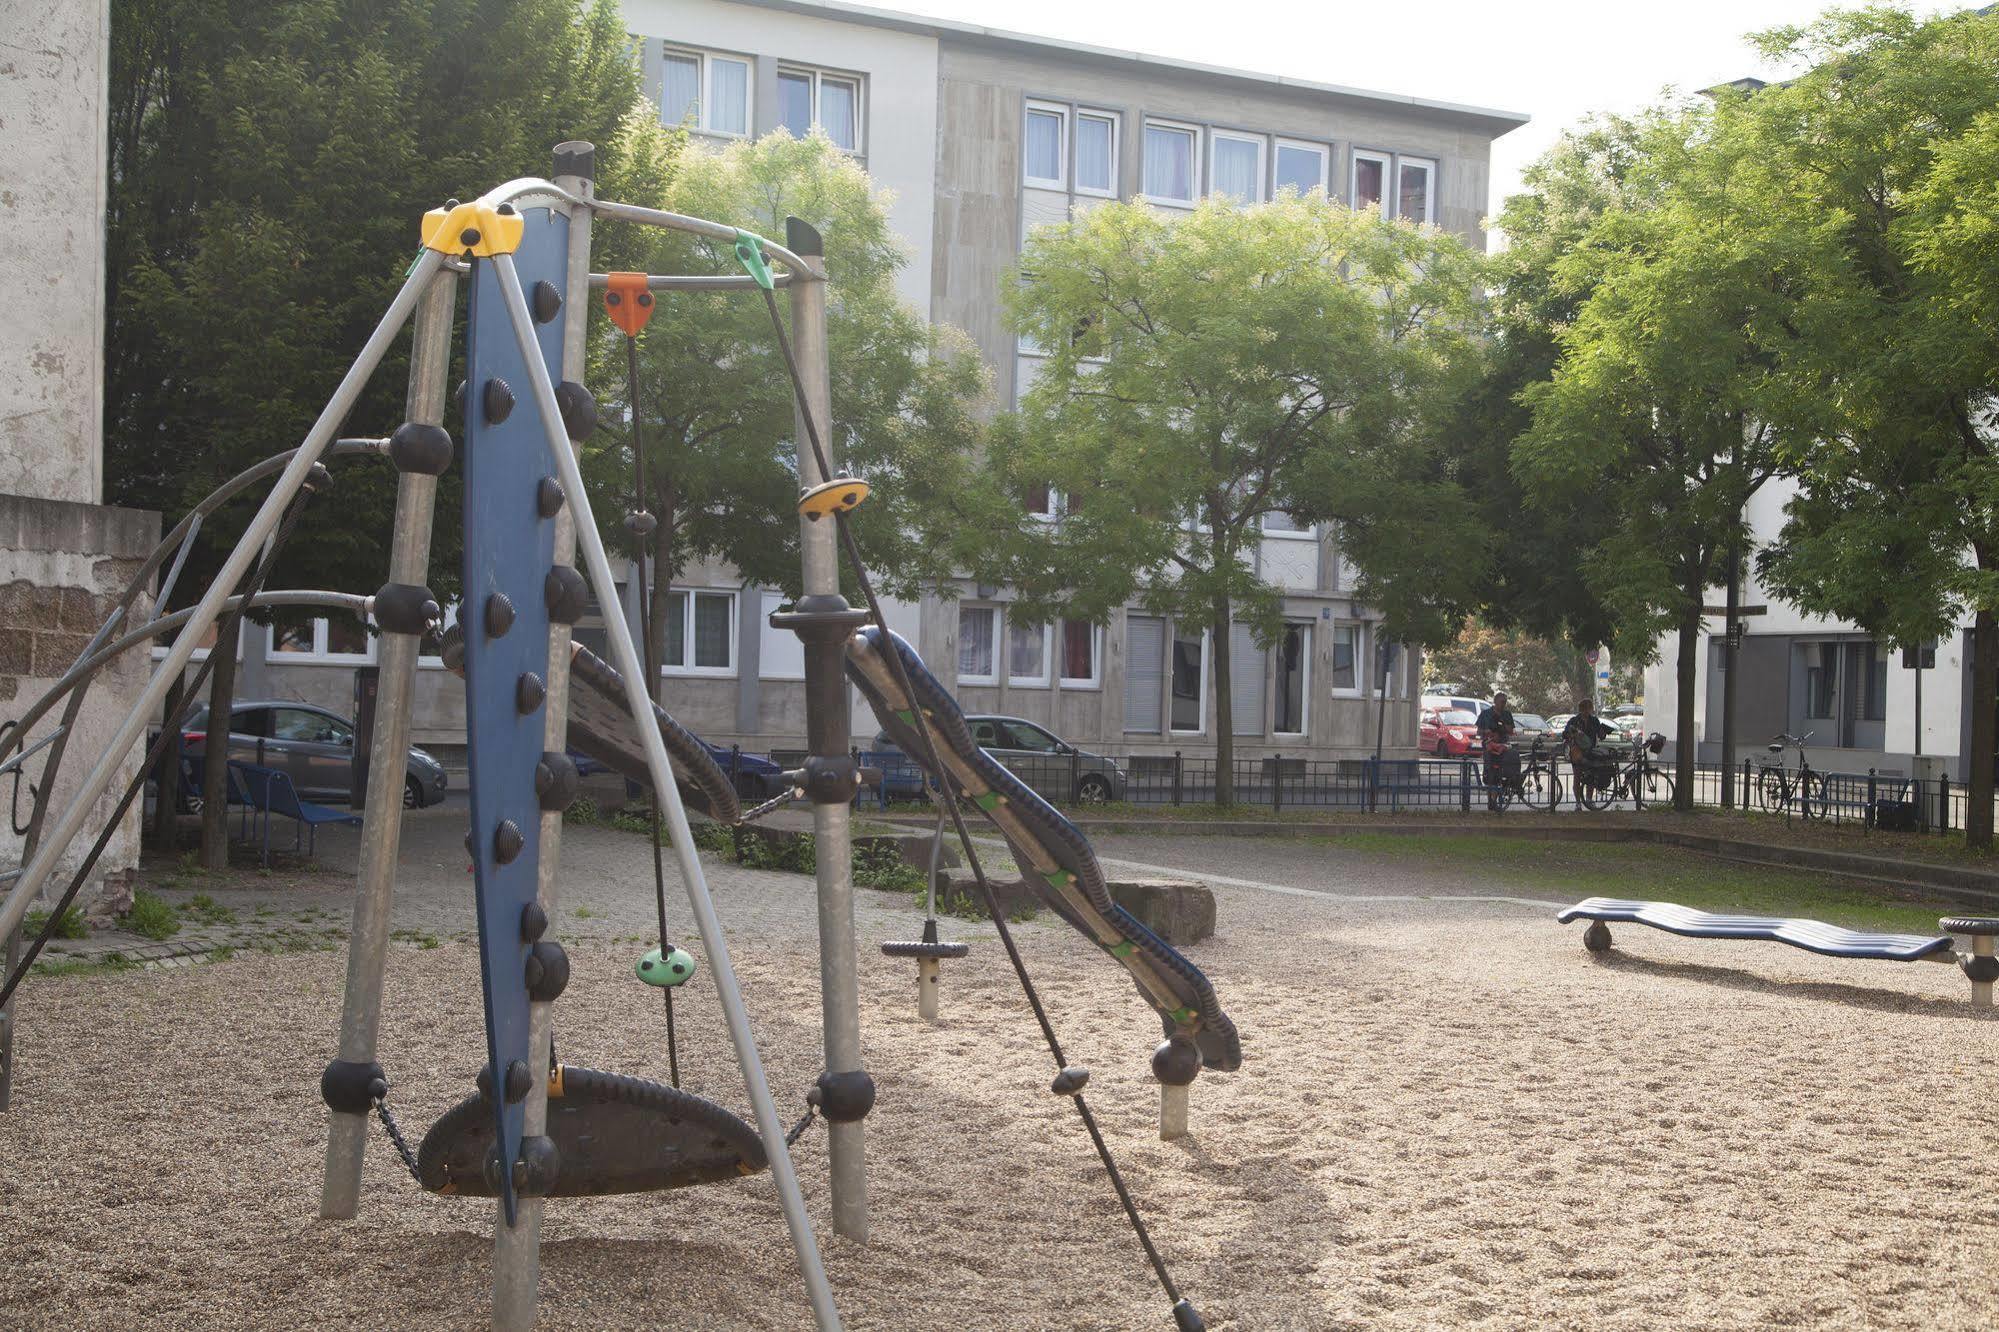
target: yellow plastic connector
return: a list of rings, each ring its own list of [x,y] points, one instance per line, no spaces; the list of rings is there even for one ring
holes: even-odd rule
[[[454,256],[468,254],[482,258],[515,253],[523,237],[524,219],[510,208],[505,212],[475,201],[431,210],[422,218],[422,243],[427,248]]]
[[[805,490],[801,495],[798,504],[798,512],[803,516],[814,519],[855,509],[870,495],[870,487],[866,482],[853,477],[837,477]]]

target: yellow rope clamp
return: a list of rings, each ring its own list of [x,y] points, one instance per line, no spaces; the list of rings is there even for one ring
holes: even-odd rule
[[[848,512],[858,507],[870,495],[870,486],[864,481],[850,477],[838,477],[807,489],[801,494],[798,504],[798,512],[803,516],[814,519],[837,513]]]
[[[487,258],[516,251],[523,237],[524,219],[507,204],[504,211],[476,201],[430,210],[422,218],[422,243],[427,248],[447,254]]]

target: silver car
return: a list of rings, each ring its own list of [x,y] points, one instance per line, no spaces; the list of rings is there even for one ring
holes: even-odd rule
[[[302,799],[346,802],[351,794],[354,757],[354,728],[351,722],[326,709],[303,702],[275,700],[233,703],[228,756],[233,760],[263,764],[286,773]],[[403,802],[405,808],[420,808],[442,800],[449,781],[443,765],[424,750],[412,747],[408,753]],[[208,710],[204,706],[191,713],[183,726],[183,755],[197,762],[205,752]]]
[[[975,742],[1029,787],[1053,804],[1098,804],[1126,799],[1127,775],[1112,759],[1069,745],[1035,722],[1011,716],[973,715],[965,719]],[[875,749],[886,752],[901,752],[885,732],[876,737]],[[915,798],[917,787],[912,777],[908,794],[892,789],[890,795],[896,798]]]

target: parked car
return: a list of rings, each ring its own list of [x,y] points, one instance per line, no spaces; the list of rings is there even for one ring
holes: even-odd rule
[[[1646,731],[1644,714],[1613,714],[1609,719],[1609,723],[1621,739],[1629,741],[1642,737]]]
[[[1560,737],[1575,714],[1569,713],[1562,713],[1547,717],[1548,734],[1552,737]]]
[[[1515,740],[1528,743],[1559,733],[1559,728],[1553,726],[1552,720],[1539,714],[1516,711],[1514,715],[1515,721]]]
[[[293,701],[243,701],[232,705],[228,755],[233,761],[258,762],[287,773],[300,797],[314,801],[347,800],[351,795],[354,754],[354,723],[317,705]],[[449,783],[443,764],[419,747],[409,748],[403,802],[405,808],[420,808],[441,801]],[[182,727],[182,753],[199,770],[209,730],[207,707],[194,709]]]
[[[1471,712],[1474,718],[1490,705],[1490,701],[1460,693],[1447,695],[1443,694],[1425,694],[1420,701],[1420,706],[1426,709],[1449,710],[1459,710]]]
[[[1643,705],[1632,703],[1626,703],[1613,706],[1604,710],[1601,715],[1608,719],[1636,716],[1642,718],[1645,712]]]
[[[976,743],[1031,788],[1054,804],[1092,804],[1123,800],[1127,794],[1128,776],[1113,760],[1066,743],[1036,723],[1015,717],[982,715],[965,718]],[[893,764],[884,770],[884,790],[890,799],[918,799],[922,790],[917,768],[905,759],[904,764]],[[902,751],[885,731],[875,736],[874,749],[891,760],[902,757]]]
[[[1431,708],[1424,711],[1421,718],[1419,744],[1422,749],[1442,757],[1475,756],[1482,753],[1482,744],[1476,730],[1477,713],[1466,709]]]

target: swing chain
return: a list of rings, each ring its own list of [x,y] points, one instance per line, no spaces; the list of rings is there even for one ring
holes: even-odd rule
[[[738,826],[751,823],[801,798],[803,793],[796,787],[789,788],[779,795],[756,806],[742,813],[738,821]]]
[[[796,1144],[813,1122],[818,1112],[818,1102],[808,1095],[806,1112],[785,1136],[787,1149]]]
[[[409,1146],[394,1116],[387,1106],[384,1095],[373,1098],[373,1107],[387,1135],[413,1180],[422,1183],[416,1158]]]

